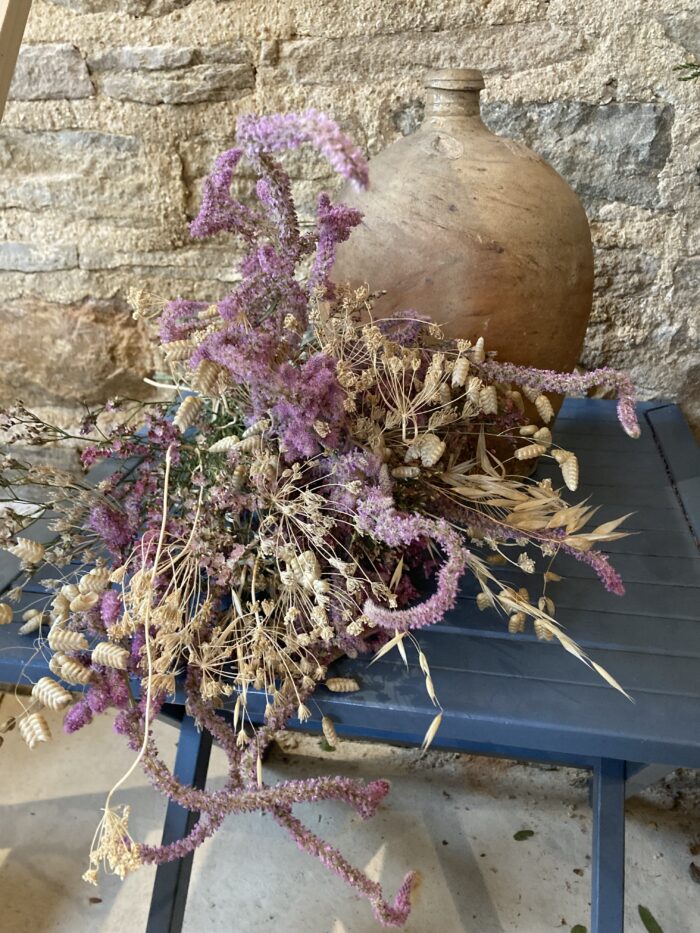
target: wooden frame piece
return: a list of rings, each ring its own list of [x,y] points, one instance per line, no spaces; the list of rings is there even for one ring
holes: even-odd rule
[[[18,55],[31,5],[31,0],[0,0],[0,120],[3,114],[8,92],[14,72]]]

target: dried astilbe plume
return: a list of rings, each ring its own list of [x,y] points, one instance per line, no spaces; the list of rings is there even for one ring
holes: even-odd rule
[[[363,156],[325,115],[309,112],[238,121],[238,146],[220,156],[205,188],[193,235],[233,232],[247,250],[232,292],[220,301],[160,300],[135,289],[130,297],[135,314],[156,335],[164,370],[152,381],[168,400],[137,403],[116,401],[84,418],[82,460],[86,469],[106,459],[115,467],[98,483],[5,456],[1,482],[12,491],[13,507],[0,513],[0,544],[19,559],[26,572],[0,609],[0,624],[10,624],[28,576],[44,563],[50,566],[50,599],[22,621],[55,675],[39,679],[18,729],[31,749],[51,737],[40,710],[67,708],[63,729],[73,733],[109,707],[116,710],[115,728],[137,752],[132,766],[108,794],[85,878],[96,882],[100,866],[122,877],[139,866],[181,858],[215,832],[228,815],[256,810],[271,814],[300,847],[319,858],[368,899],[380,923],[402,927],[408,915],[415,876],[409,873],[391,904],[376,885],[300,822],[292,808],[309,800],[342,799],[364,818],[371,817],[390,788],[384,780],[365,783],[339,777],[267,785],[263,765],[264,749],[287,724],[314,720],[332,747],[339,737],[322,704],[329,694],[360,691],[357,679],[334,676],[330,664],[340,656],[399,654],[407,666],[416,662],[435,713],[423,742],[426,749],[439,731],[444,713],[426,651],[414,632],[439,622],[454,605],[465,575],[476,581],[478,609],[499,614],[512,635],[531,629],[539,639],[554,640],[620,690],[614,678],[581,650],[558,624],[550,587],[560,579],[550,564],[562,552],[592,567],[609,591],[622,593],[622,582],[598,547],[621,536],[620,519],[593,526],[594,506],[567,500],[580,481],[577,456],[553,442],[553,395],[584,393],[596,385],[618,392],[620,421],[630,436],[639,432],[628,378],[609,369],[575,375],[528,369],[497,360],[480,334],[447,340],[438,324],[409,311],[381,321],[373,316],[373,295],[330,282],[336,248],[360,221],[359,213],[320,195],[314,229],[301,232],[287,177],[275,153],[311,141],[347,179],[366,184]],[[225,787],[211,792],[181,785],[161,759],[150,728],[163,703],[177,693],[200,728],[210,730],[229,759]],[[152,846],[130,839],[127,812],[112,800],[137,765],[168,798],[202,815],[188,836],[170,845]],[[0,428],[10,446],[55,442],[64,435],[20,406],[0,414]],[[246,203],[231,197],[232,176],[244,160],[258,177]],[[45,546],[22,534],[39,517],[47,517],[56,539]],[[503,566],[525,572],[533,582],[528,588],[510,585]],[[528,475],[537,463],[555,465],[557,480]],[[65,566],[70,576],[52,579]]]

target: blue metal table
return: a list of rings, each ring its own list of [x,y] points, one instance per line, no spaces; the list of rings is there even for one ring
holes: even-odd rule
[[[607,594],[588,567],[564,557],[556,569],[566,577],[554,590],[558,618],[569,634],[633,696],[631,703],[556,644],[537,642],[532,634],[508,635],[501,619],[475,608],[475,588],[466,582],[457,608],[440,624],[418,634],[446,715],[432,747],[522,760],[555,762],[589,770],[592,774],[593,856],[591,927],[594,933],[622,933],[624,920],[624,799],[677,767],[700,768],[700,452],[677,406],[660,402],[639,404],[642,438],[630,441],[616,423],[614,404],[603,400],[567,400],[556,423],[555,440],[578,454],[583,482],[577,495],[600,505],[599,522],[634,511],[626,526],[636,534],[612,543],[609,549],[628,589],[624,599]],[[341,735],[419,746],[434,714],[418,670],[408,670],[391,653],[369,667],[367,658],[337,661],[334,674],[355,677],[363,686],[359,693],[342,695],[319,689],[318,699]],[[175,933],[182,927],[192,856],[157,869],[147,933]],[[201,733],[176,702],[164,710],[181,728],[175,768],[178,779],[201,788],[205,783],[212,737]],[[27,659],[27,644],[12,626],[0,627],[0,682],[15,683]],[[162,842],[170,842],[189,832],[198,815],[169,804]],[[0,567],[0,590],[10,585],[18,570],[10,557]],[[45,661],[38,655],[24,672],[32,681],[46,672]],[[509,572],[513,585],[527,585],[527,576]],[[557,477],[555,465],[543,465],[538,474]],[[30,536],[40,538],[49,533],[39,526]],[[302,728],[321,728],[317,721]]]

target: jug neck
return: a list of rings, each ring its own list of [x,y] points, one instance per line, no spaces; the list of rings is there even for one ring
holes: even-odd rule
[[[481,119],[479,95],[484,86],[484,81],[481,72],[475,69],[441,69],[427,75],[424,84],[426,91],[425,125],[434,126],[446,120],[450,122],[455,120],[468,122],[475,129],[487,130]]]

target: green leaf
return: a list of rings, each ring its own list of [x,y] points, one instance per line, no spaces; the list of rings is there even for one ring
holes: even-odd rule
[[[531,837],[535,834],[533,830],[528,829],[524,829],[515,833],[513,837],[515,841],[522,841],[527,839]]]
[[[570,933],[588,933],[587,929],[584,925],[576,924],[573,928],[572,926]]]
[[[649,909],[642,905],[638,905],[638,912],[644,926],[648,933],[664,933],[662,928],[651,913]]]

